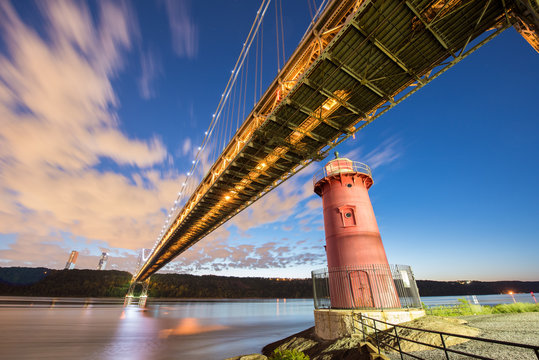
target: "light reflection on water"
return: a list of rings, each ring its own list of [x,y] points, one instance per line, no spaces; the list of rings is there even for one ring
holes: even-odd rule
[[[0,359],[128,359],[132,360],[163,359],[202,360],[221,359],[237,355],[259,352],[263,346],[305,329],[314,325],[313,314],[313,303],[311,299],[231,300],[180,301],[176,300],[150,301],[144,310],[136,306],[123,307],[123,299],[45,298],[17,297],[0,297]],[[457,303],[458,297],[474,302],[471,296],[449,296],[444,297],[423,297],[422,301],[428,305],[435,305]],[[479,303],[484,305],[513,302],[511,295],[477,295]],[[521,302],[534,302],[530,294],[515,294],[515,300]]]
[[[236,355],[259,352],[264,345],[313,326],[313,303],[311,299],[289,300],[265,300],[149,302],[147,308],[142,309],[135,306],[123,307],[122,302],[108,299],[84,299],[14,298],[0,297],[0,358],[5,359],[141,359],[222,359]]]

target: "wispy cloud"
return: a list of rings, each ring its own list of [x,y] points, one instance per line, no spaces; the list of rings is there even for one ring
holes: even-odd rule
[[[141,74],[138,80],[139,89],[141,96],[145,99],[149,99],[155,97],[156,93],[154,84],[157,78],[162,71],[161,63],[155,54],[149,51],[147,52],[142,52],[140,57],[141,65]]]
[[[84,4],[64,1],[38,3],[45,22],[46,33],[42,36],[23,22],[8,1],[0,3],[0,29],[7,51],[0,58],[0,234],[18,234],[17,240],[0,253],[0,257],[20,263],[34,251],[37,265],[62,263],[52,255],[69,245],[61,242],[68,236],[115,248],[133,249],[148,246],[148,241],[154,237],[162,220],[161,208],[172,200],[183,177],[173,172],[164,174],[156,169],[168,158],[166,147],[158,138],[133,139],[120,130],[116,109],[118,102],[111,81],[122,68],[124,56],[130,49],[138,31],[131,10],[122,2],[99,2],[98,14],[92,14]],[[103,158],[127,168],[120,173],[103,169]]]
[[[401,157],[403,152],[400,139],[396,136],[390,136],[372,150],[365,154],[363,154],[363,148],[357,148],[345,154],[345,157],[365,163],[373,169],[392,163]]]
[[[165,5],[167,12],[172,39],[172,45],[175,52],[179,57],[195,58],[198,51],[198,29],[192,18],[188,0],[165,0]]]
[[[199,243],[192,247],[189,251],[184,253],[166,267],[165,271],[184,272],[211,272],[234,269],[265,269],[288,268],[307,264],[322,265],[325,261],[325,254],[322,246],[313,246],[309,243],[285,239],[257,244],[248,243],[232,244],[228,240],[230,235],[225,228],[221,228],[205,239],[203,243]],[[291,242],[294,246],[290,246]]]

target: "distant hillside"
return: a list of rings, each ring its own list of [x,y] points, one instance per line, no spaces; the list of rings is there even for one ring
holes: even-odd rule
[[[111,270],[106,271],[90,270],[55,270],[44,268],[9,267],[0,269],[0,296],[38,296],[61,297],[123,297],[127,292],[132,275],[128,272]],[[149,291],[151,297],[176,298],[312,298],[312,279],[277,279],[242,277],[229,277],[208,275],[202,276],[182,274],[154,274],[151,279]],[[530,291],[539,292],[539,281],[533,282],[508,281],[488,282],[474,281],[470,283],[417,280],[420,296],[473,295],[507,293],[508,291],[529,293]]]
[[[242,277],[228,277],[208,275],[200,276],[181,274],[154,274],[151,279],[149,291],[151,296],[160,297],[187,298],[312,298],[312,283],[311,279],[295,279],[281,280],[264,278]]]
[[[107,271],[89,270],[56,270],[44,268],[35,268],[12,267],[8,268],[0,268],[0,295],[5,296],[9,295],[16,296],[47,296],[70,297],[122,297],[127,292],[132,275],[128,272],[111,270]]]
[[[107,271],[91,270],[54,270],[42,268],[9,267],[11,268],[0,268],[0,296],[66,296],[75,297],[123,297],[127,292],[132,275],[127,272],[111,270]],[[191,298],[312,298],[312,283],[310,279],[297,279],[287,280],[245,277],[201,276],[182,274],[154,274],[151,279],[149,291],[151,297]]]

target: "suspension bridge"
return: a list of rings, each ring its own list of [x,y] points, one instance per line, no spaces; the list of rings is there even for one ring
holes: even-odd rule
[[[296,49],[285,63],[283,39],[282,11],[275,2],[278,74],[263,93],[261,76],[257,72],[263,61],[263,19],[270,6],[270,0],[263,0],[231,75],[190,172],[192,185],[184,182],[154,247],[134,276],[133,283],[147,282],[150,276],[198,241],[311,163],[325,158],[330,150],[344,141],[501,33],[512,25],[539,53],[539,2],[535,0],[346,0],[323,1],[317,10],[313,9],[311,24]],[[253,104],[249,113],[245,114],[249,59],[254,59],[255,70]],[[198,178],[194,175],[197,167],[204,159],[211,162],[210,168]]]

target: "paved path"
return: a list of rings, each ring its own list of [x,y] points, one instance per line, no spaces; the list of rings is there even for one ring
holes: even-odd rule
[[[468,325],[483,330],[479,337],[539,346],[539,313],[518,313],[516,314],[502,314],[471,316],[459,317],[468,321]],[[450,348],[495,359],[506,360],[539,360],[532,350],[521,349],[477,341],[470,341]],[[420,351],[412,354],[427,360],[446,359],[442,352],[435,351]],[[449,359],[469,359],[469,357],[460,356],[455,354],[451,354]],[[391,354],[390,359],[400,359],[400,355],[395,354]],[[404,356],[405,359],[410,359],[411,357]]]

